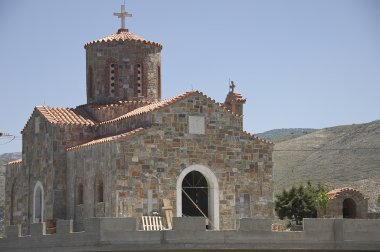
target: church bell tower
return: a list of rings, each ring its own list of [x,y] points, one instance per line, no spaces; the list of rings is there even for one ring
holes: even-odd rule
[[[85,44],[86,53],[87,93],[87,103],[110,103],[120,101],[144,101],[153,102],[161,99],[161,55],[162,45],[158,43],[146,40],[129,32],[125,25],[125,18],[133,16],[125,10],[125,5],[121,5],[121,13],[115,13],[113,14],[121,19],[121,27],[117,32],[107,37],[89,42]]]

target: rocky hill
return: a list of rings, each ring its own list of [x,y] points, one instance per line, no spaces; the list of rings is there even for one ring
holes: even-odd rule
[[[317,131],[317,129],[303,128],[290,128],[288,129],[276,129],[257,134],[256,133],[257,136],[277,143],[295,138],[304,135]]]
[[[322,129],[288,140],[279,142],[275,145],[273,157],[274,161],[274,170],[275,192],[279,192],[283,189],[295,184],[306,183],[308,179],[313,182],[320,182],[326,184],[331,188],[350,186],[360,190],[364,194],[370,198],[369,202],[371,211],[380,211],[380,207],[375,202],[376,197],[380,194],[380,121],[375,121],[370,123],[335,127]]]

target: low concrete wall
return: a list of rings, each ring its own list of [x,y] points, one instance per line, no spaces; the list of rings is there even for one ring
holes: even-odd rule
[[[161,250],[197,250],[218,249],[258,251],[262,250],[279,251],[299,250],[304,251],[333,251],[337,250],[344,251],[360,250],[365,251],[380,251],[380,220],[317,219],[304,219],[304,231],[298,232],[271,232],[272,220],[241,219],[239,230],[223,231],[206,230],[204,218],[173,218],[173,230],[163,231],[136,231],[136,218],[91,218],[84,221],[85,232],[72,232],[73,221],[61,220],[57,221],[57,233],[50,235],[44,234],[44,222],[31,225],[31,235],[26,237],[20,237],[19,226],[7,227],[7,239],[0,239],[0,251],[59,251],[75,252],[80,251],[121,251],[144,250],[148,251]]]

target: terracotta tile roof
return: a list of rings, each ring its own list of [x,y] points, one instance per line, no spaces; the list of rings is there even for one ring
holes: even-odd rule
[[[18,159],[18,160],[11,161],[6,164],[10,166],[13,165],[17,165],[22,163],[22,159]]]
[[[84,109],[80,108],[73,109],[71,108],[56,108],[44,106],[36,106],[34,111],[37,111],[45,117],[49,122],[53,124],[70,125],[79,125],[92,126],[98,123],[92,118],[88,114]],[[24,127],[22,131],[23,132],[31,119],[34,113],[32,113]]]
[[[76,107],[79,108],[87,108],[89,107],[97,110],[101,110],[112,109],[116,107],[132,105],[139,105],[144,106],[150,104],[151,104],[151,102],[145,101],[116,101],[118,102],[104,103],[105,104],[99,103],[84,104]]]
[[[126,114],[111,120],[100,123],[101,124],[106,124],[111,123],[125,119],[143,114],[162,108],[170,105],[193,94],[197,93],[201,93],[198,91],[189,91],[182,94],[172,98],[163,100],[141,107],[137,108],[130,112]]]
[[[118,29],[120,30],[116,33],[110,35],[101,39],[96,40],[86,43],[84,47],[87,48],[94,44],[99,43],[103,43],[115,41],[133,41],[142,43],[155,46],[162,48],[162,45],[158,43],[151,41],[146,40],[138,36],[131,33],[126,29]]]
[[[269,141],[263,138],[258,137],[246,131],[243,131],[243,134],[247,135],[249,138],[258,140],[262,142],[267,144],[274,145],[274,142]]]
[[[88,142],[87,143],[72,147],[67,149],[67,151],[72,151],[87,147],[88,147],[99,144],[115,141],[120,139],[134,135],[144,130],[144,128],[137,128],[137,129],[120,134],[111,136],[105,137],[95,140]]]
[[[231,100],[233,100],[244,103],[246,102],[246,98],[245,100],[242,95],[240,93],[236,92],[231,92],[227,95],[229,96]]]
[[[63,124],[82,125],[91,126],[96,124],[96,122],[86,114],[86,112],[80,109],[64,108],[55,108],[43,106],[37,106],[36,109],[50,122],[54,124]]]
[[[334,189],[327,193],[329,199],[334,199],[340,196],[342,193],[347,192],[351,192],[356,194],[360,194],[363,198],[365,198],[361,193],[360,191],[350,187],[343,187],[345,188]]]

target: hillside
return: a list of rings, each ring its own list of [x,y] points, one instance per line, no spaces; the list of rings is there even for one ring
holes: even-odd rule
[[[257,136],[271,141],[277,143],[295,138],[307,134],[308,134],[318,130],[317,129],[303,128],[291,128],[287,129],[276,129],[256,134]]]
[[[370,209],[380,211],[379,206],[375,203],[375,199],[380,193],[380,121],[375,121],[370,123],[354,125],[341,126],[323,129],[285,141],[276,144],[273,156],[274,166],[275,193],[294,184],[304,183],[308,180],[324,183],[331,187],[338,187],[351,186],[359,190],[366,195],[370,197]]]

